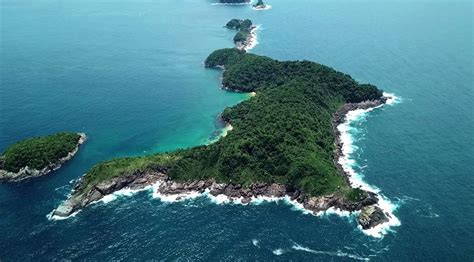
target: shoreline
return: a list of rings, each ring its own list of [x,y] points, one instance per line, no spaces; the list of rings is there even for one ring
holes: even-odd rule
[[[48,215],[48,217],[57,220],[64,219],[76,215],[79,211],[88,206],[101,201],[107,203],[113,200],[119,195],[129,196],[141,191],[152,189],[154,198],[159,198],[165,202],[175,202],[206,195],[217,203],[232,203],[245,205],[250,203],[266,201],[284,201],[307,213],[318,215],[326,213],[339,213],[347,215],[364,207],[372,205],[378,200],[373,193],[358,202],[347,201],[342,194],[336,193],[324,196],[315,197],[309,196],[298,190],[291,190],[282,184],[272,183],[254,183],[247,187],[231,183],[219,183],[212,179],[182,182],[173,181],[167,174],[167,169],[162,170],[137,173],[126,176],[115,177],[107,181],[102,182],[80,195],[73,194],[86,186],[82,178],[77,182],[70,197]]]
[[[393,213],[396,208],[395,204],[391,203],[383,194],[381,194],[379,189],[366,183],[352,168],[354,161],[351,157],[353,151],[352,147],[353,139],[350,133],[350,124],[355,121],[360,117],[373,110],[380,107],[393,104],[398,99],[394,94],[384,93],[381,100],[368,103],[365,102],[357,104],[346,104],[334,115],[333,122],[333,129],[336,135],[336,153],[334,163],[349,185],[353,188],[359,188],[365,191],[373,193],[377,195],[379,200],[374,206],[378,207],[388,219],[388,220],[368,229],[362,230],[367,235],[379,238],[391,230],[390,228],[401,224],[399,220]]]
[[[27,166],[22,168],[17,172],[11,172],[4,170],[0,170],[0,182],[19,182],[31,178],[43,176],[48,174],[58,169],[66,162],[73,158],[78,151],[80,146],[87,140],[87,136],[83,133],[77,133],[80,137],[73,151],[69,152],[68,155],[59,159],[55,163],[51,163],[47,166],[40,170],[35,169],[31,169]]]
[[[81,209],[100,201],[106,203],[111,201],[119,195],[131,196],[135,192],[152,189],[154,198],[159,198],[165,202],[174,202],[206,195],[217,203],[236,203],[245,205],[258,199],[262,201],[285,201],[300,210],[316,215],[335,213],[344,216],[356,215],[359,229],[366,234],[376,237],[382,237],[385,231],[380,228],[393,225],[394,218],[398,221],[386,207],[386,203],[391,203],[369,186],[362,188],[363,194],[356,198],[348,198],[345,191],[339,190],[323,196],[312,196],[294,188],[289,188],[282,184],[258,182],[253,183],[245,187],[231,182],[219,183],[212,178],[186,181],[173,181],[168,175],[168,169],[165,165],[151,169],[137,171],[108,179],[97,184],[88,184],[84,176],[76,183],[70,196],[55,209],[48,214],[48,218],[57,220],[76,215]],[[382,106],[391,98],[384,95],[378,99],[356,103],[347,103],[334,113],[331,121],[335,138],[334,142],[336,146],[334,161],[335,166],[349,187],[356,188],[358,184],[354,182],[353,172],[345,165],[344,160],[349,158],[351,152],[346,151],[344,146],[351,145],[351,141],[344,143],[343,138],[348,133],[341,129],[341,126],[350,124],[352,112],[369,111]],[[231,122],[223,120],[227,128],[232,128]],[[224,65],[215,67],[225,70]],[[223,89],[230,90],[224,86]]]
[[[242,50],[247,52],[252,49],[258,44],[257,37],[257,33],[256,31],[258,30],[259,26],[253,25],[250,30],[248,36],[246,40],[242,42],[234,42],[237,49]]]
[[[273,7],[270,5],[266,4],[262,7],[258,6],[252,6],[252,9],[256,11],[262,11],[271,9]]]
[[[364,198],[354,202],[347,199],[340,191],[327,195],[315,197],[307,195],[299,190],[289,189],[285,185],[273,183],[255,183],[245,188],[240,185],[231,183],[218,183],[212,179],[182,182],[173,181],[167,174],[166,167],[158,171],[152,171],[133,174],[123,177],[116,177],[94,186],[86,192],[79,195],[73,194],[85,188],[83,179],[79,180],[76,184],[70,197],[47,215],[48,219],[61,220],[74,216],[84,208],[98,202],[108,203],[120,196],[130,196],[138,192],[146,190],[152,190],[153,198],[158,198],[164,202],[177,202],[189,199],[205,196],[216,204],[229,203],[246,205],[250,203],[263,202],[274,202],[283,201],[306,214],[320,216],[326,214],[336,214],[343,216],[358,215],[359,228],[364,232],[367,228],[363,225],[360,218],[365,209],[369,209],[374,213],[374,208],[380,200],[375,192],[369,191]],[[386,99],[378,101],[366,102],[358,104],[346,104],[335,115],[333,119],[333,125],[345,122],[346,115],[354,109],[365,108],[372,108],[383,105]],[[381,224],[381,218],[370,213],[366,219],[368,224],[372,228]],[[334,142],[339,145],[337,157],[344,157],[339,131]],[[349,173],[342,172],[344,176],[350,186]],[[231,124],[223,119],[226,124],[224,130],[232,128]],[[337,164],[336,166],[343,171],[343,165]]]
[[[167,167],[161,167],[156,170],[142,171],[124,176],[115,177],[88,188],[83,176],[75,185],[71,195],[55,209],[48,214],[49,219],[61,220],[75,215],[84,208],[99,201],[106,203],[112,201],[118,195],[130,196],[136,192],[152,189],[153,197],[166,202],[174,202],[206,195],[217,203],[236,203],[245,205],[257,199],[264,201],[285,201],[305,213],[316,215],[335,213],[342,216],[356,215],[359,229],[366,234],[376,237],[381,237],[385,231],[381,229],[387,225],[391,226],[394,216],[386,207],[387,200],[370,188],[362,188],[366,194],[359,200],[350,200],[341,192],[337,191],[328,195],[314,197],[296,189],[289,189],[285,185],[272,183],[255,183],[245,188],[238,184],[228,183],[218,183],[213,179],[180,182],[171,180],[167,173]],[[346,103],[332,116],[332,126],[335,137],[336,149],[334,163],[339,172],[344,178],[349,187],[356,188],[352,174],[344,164],[344,160],[348,158],[350,154],[346,154],[342,138],[344,133],[340,126],[351,123],[349,116],[356,111],[369,111],[382,106],[391,98],[384,95],[380,99],[358,103]],[[231,122],[222,119],[226,125],[222,133],[232,129]],[[225,70],[223,66],[218,68]],[[224,90],[230,90],[223,86]]]

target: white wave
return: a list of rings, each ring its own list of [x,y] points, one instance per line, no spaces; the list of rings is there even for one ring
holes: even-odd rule
[[[248,42],[244,49],[244,50],[248,52],[248,51],[252,49],[259,43],[258,40],[258,36],[257,31],[261,30],[262,26],[261,25],[257,25],[250,31],[251,37],[251,39],[249,43]]]
[[[371,259],[352,254],[347,253],[339,250],[337,252],[325,251],[315,250],[305,247],[302,246],[296,243],[291,247],[295,250],[308,252],[316,254],[327,255],[332,256],[343,257],[347,257],[358,260],[368,261]]]
[[[248,5],[252,5],[253,3],[253,1],[248,1],[250,2],[242,3],[222,3],[218,2],[214,3],[211,3],[211,5],[219,6],[223,5],[221,6],[233,6]]]
[[[221,129],[218,135],[211,139],[206,139],[208,140],[204,143],[207,145],[208,145],[212,144],[216,142],[221,138],[227,136],[229,132],[233,130],[233,126],[231,124],[227,123],[225,127]]]
[[[134,195],[139,192],[146,191],[152,189],[153,186],[146,186],[146,187],[138,189],[123,188],[123,189],[116,191],[111,194],[105,195],[104,197],[97,201],[92,202],[94,203],[97,202],[101,202],[105,204],[113,201],[121,197],[129,197]]]
[[[280,248],[273,250],[272,253],[278,256],[279,256],[285,253],[285,250],[284,250]]]
[[[262,11],[271,9],[272,7],[271,5],[265,4],[265,7],[261,8],[252,6],[252,9],[258,11]]]
[[[201,193],[194,191],[178,194],[167,194],[169,195],[158,193],[160,192],[153,192],[153,198],[158,198],[163,202],[171,203],[184,201],[186,200],[195,199],[203,195]]]
[[[390,93],[384,92],[383,95],[388,98],[387,99],[386,104],[389,105],[394,105],[398,104],[402,102],[402,99],[394,94],[392,93]]]
[[[355,171],[353,167],[356,166],[356,161],[352,158],[352,154],[357,150],[357,147],[353,145],[354,140],[353,133],[358,130],[351,126],[351,123],[364,120],[367,115],[367,113],[383,105],[377,107],[366,109],[358,109],[348,112],[346,116],[346,121],[337,127],[340,133],[340,137],[342,144],[342,150],[343,156],[340,157],[339,162],[343,168],[349,175],[349,179],[352,187],[359,188],[368,191],[376,193],[379,195],[379,200],[378,205],[383,211],[389,215],[389,221],[367,230],[363,230],[364,233],[371,236],[379,238],[391,231],[391,227],[398,226],[402,223],[393,213],[397,208],[399,206],[393,203],[381,193],[379,188],[368,184],[363,179],[363,175]],[[400,102],[400,99],[394,95],[389,93],[383,93],[387,98],[387,104],[392,105]]]
[[[77,211],[66,217],[59,216],[55,215],[53,215],[56,209],[53,209],[51,212],[46,215],[46,218],[50,221],[54,221],[65,220],[76,216],[80,211],[80,210]]]
[[[255,247],[259,247],[260,249],[259,240],[255,239],[252,239],[252,243]]]
[[[352,212],[343,210],[336,208],[332,207],[324,211],[321,211],[316,214],[317,216],[321,216],[336,215],[342,217],[350,217],[359,212]]]

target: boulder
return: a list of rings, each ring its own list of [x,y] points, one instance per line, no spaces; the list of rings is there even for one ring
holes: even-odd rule
[[[364,229],[368,229],[376,226],[389,220],[387,216],[386,216],[381,208],[375,205],[370,205],[372,206],[367,206],[363,207],[360,214],[358,218],[358,222],[362,227]]]

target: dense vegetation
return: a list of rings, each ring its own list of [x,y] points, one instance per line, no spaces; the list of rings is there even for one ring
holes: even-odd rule
[[[248,19],[243,20],[239,19],[231,19],[226,25],[226,27],[229,29],[242,30],[248,30],[250,29],[252,25],[252,21]]]
[[[253,5],[253,7],[265,7],[265,5],[263,1],[264,0],[258,0],[256,4]]]
[[[172,179],[180,181],[213,178],[220,182],[231,182],[247,185],[256,182],[276,182],[285,184],[291,188],[300,189],[312,195],[320,195],[341,191],[354,200],[360,198],[361,192],[350,189],[338,172],[334,163],[335,153],[335,137],[331,124],[332,116],[345,102],[359,102],[369,99],[379,99],[383,93],[372,85],[360,85],[349,76],[322,65],[307,61],[280,62],[266,57],[250,54],[234,49],[222,49],[212,53],[205,61],[206,67],[225,66],[223,82],[229,88],[240,91],[257,91],[256,96],[237,105],[226,109],[222,115],[223,119],[233,125],[234,129],[214,144],[177,151],[171,154],[160,154],[147,157],[119,159],[97,165],[87,175],[91,181],[99,181],[108,177],[143,170],[154,169],[162,165],[166,166]]]
[[[233,41],[236,43],[241,42],[245,42],[247,39],[249,35],[252,28],[252,21],[248,19],[243,20],[239,19],[232,19],[226,24],[226,28],[238,30],[237,34],[234,36]]]
[[[43,137],[32,138],[24,140],[12,145],[5,150],[1,157],[2,166],[0,168],[12,172],[17,172],[22,168],[27,166],[34,169],[41,170],[50,164],[55,163],[60,159],[68,155],[68,153],[73,151],[77,145],[80,138],[80,135],[76,133],[70,133],[63,132]]]
[[[174,164],[181,158],[182,150],[177,150],[176,152],[165,154],[156,154],[140,157],[119,158],[103,162],[96,165],[86,174],[84,178],[87,185],[92,186],[110,178],[142,171],[151,170],[157,170],[170,167]]]

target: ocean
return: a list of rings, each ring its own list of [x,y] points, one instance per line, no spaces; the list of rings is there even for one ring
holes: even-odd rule
[[[28,137],[63,131],[85,132],[89,138],[74,159],[50,175],[14,184],[0,184],[0,261],[65,259],[72,260],[241,260],[346,261],[361,260],[386,261],[472,261],[474,257],[474,166],[474,138],[473,1],[381,0],[266,0],[273,8],[262,11],[253,10],[249,5],[215,5],[213,0],[69,0],[0,0],[0,151],[15,142]],[[223,128],[217,117],[225,107],[234,105],[248,98],[247,94],[232,93],[220,89],[221,71],[204,69],[203,61],[212,50],[233,46],[232,38],[235,33],[222,27],[231,18],[248,18],[258,25],[258,43],[250,52],[282,60],[310,60],[333,67],[364,83],[371,83],[396,96],[395,102],[377,109],[352,115],[351,122],[344,126],[350,154],[345,164],[354,171],[354,179],[381,193],[399,222],[374,235],[359,230],[354,216],[328,213],[317,216],[310,215],[284,201],[258,201],[246,206],[226,203],[203,196],[172,203],[153,195],[151,191],[123,194],[95,204],[66,220],[48,220],[48,214],[68,197],[73,182],[98,162],[117,157],[142,155],[209,143],[219,136]]]

